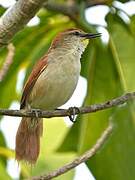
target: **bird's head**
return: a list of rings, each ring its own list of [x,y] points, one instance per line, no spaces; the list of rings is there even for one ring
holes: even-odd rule
[[[80,51],[82,50],[82,53],[87,46],[89,41],[89,40],[94,38],[102,36],[101,35],[101,33],[87,33],[79,29],[68,29],[64,31],[59,33],[60,34],[56,35],[55,39],[53,40],[51,48],[55,49],[57,48],[61,48],[74,49],[78,50],[79,47]]]

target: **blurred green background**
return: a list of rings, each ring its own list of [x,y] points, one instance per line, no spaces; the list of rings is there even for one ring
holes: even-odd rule
[[[134,75],[135,77],[135,12],[131,14],[120,8],[130,2],[127,0],[121,0],[117,1],[109,0],[88,0],[84,1],[80,0],[50,0],[38,13],[39,23],[33,26],[27,26],[13,38],[12,42],[15,47],[15,52],[12,64],[7,72],[0,82],[0,108],[9,108],[13,102],[20,102],[22,89],[17,90],[18,74],[23,70],[25,73],[24,83],[27,78],[35,62],[46,53],[51,42],[54,37],[58,32],[68,28],[75,27],[80,28],[87,32],[101,32],[102,29],[107,35],[108,39],[100,38],[90,42],[82,58],[82,67],[81,74],[87,81],[87,93],[83,103],[84,106],[105,101],[135,90]],[[96,141],[102,132],[108,124],[111,119],[115,124],[114,132],[109,140],[96,155],[86,162],[89,169],[97,180],[131,180],[135,179],[135,114],[134,103],[130,102],[118,107],[113,108],[92,114],[89,114],[77,117],[77,121],[72,127],[68,127],[65,123],[62,118],[53,118],[51,121],[46,119],[44,123],[45,132],[42,138],[40,157],[36,165],[32,168],[24,163],[20,164],[20,175],[19,179],[24,179],[34,175],[38,175],[49,172],[61,166],[70,161],[90,148]],[[8,148],[5,136],[0,128],[0,179],[5,180],[12,179],[7,170],[7,164],[8,160],[14,158],[14,150]],[[107,10],[105,17],[105,25],[87,22],[93,17],[86,17],[86,12],[96,7],[101,8],[106,6]],[[0,71],[3,67],[8,53],[7,47],[0,49]],[[75,171],[73,170],[55,179],[59,180],[73,180]],[[0,6],[0,14],[5,13],[6,7]],[[8,123],[7,128],[11,125]],[[83,87],[79,90],[82,91]]]

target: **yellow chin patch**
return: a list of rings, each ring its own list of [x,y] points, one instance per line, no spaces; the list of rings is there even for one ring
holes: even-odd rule
[[[89,42],[89,40],[87,39],[83,39],[81,40],[84,46],[87,46]]]

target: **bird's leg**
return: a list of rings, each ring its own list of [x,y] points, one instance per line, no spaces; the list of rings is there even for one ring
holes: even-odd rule
[[[74,123],[75,121],[76,123],[75,116],[75,115],[80,113],[80,109],[77,107],[70,107],[68,110],[69,114],[72,114],[70,115],[69,116],[70,121]],[[58,108],[54,109],[57,110],[62,110],[64,109]]]
[[[28,104],[27,108],[21,109],[19,110],[23,113],[28,113],[26,112],[34,113],[36,117],[37,118],[38,118],[41,111],[40,109],[32,109]]]
[[[74,124],[76,122],[75,117],[75,115],[80,113],[80,109],[77,107],[70,107],[68,110],[69,114],[70,113],[69,117],[70,121],[72,121]]]
[[[35,114],[35,117],[31,118],[30,128],[33,129],[34,127],[34,130],[37,126],[39,119],[39,115],[41,112],[41,110],[39,109],[30,109],[31,112]]]
[[[24,109],[31,112],[29,113],[34,113],[37,119],[39,117],[39,113],[42,111],[39,109],[35,109],[30,106],[30,104],[27,104],[26,108]]]

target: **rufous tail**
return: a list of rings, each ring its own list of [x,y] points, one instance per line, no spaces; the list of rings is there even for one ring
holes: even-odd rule
[[[16,136],[16,143],[15,152],[16,160],[21,161],[19,160],[23,160],[31,164],[35,164],[37,160],[40,150],[40,136],[42,135],[43,129],[43,123],[42,119],[36,118],[23,117],[19,126]]]

